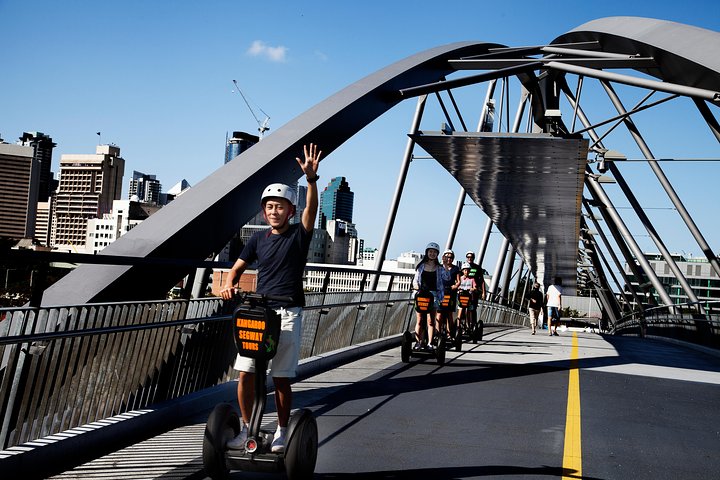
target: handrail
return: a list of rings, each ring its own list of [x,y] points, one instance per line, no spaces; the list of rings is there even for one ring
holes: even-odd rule
[[[701,301],[651,307],[643,311],[633,312],[624,316],[613,326],[612,333],[616,335],[637,335],[643,338],[650,336],[670,338],[715,349],[720,349],[720,315],[711,313],[701,314],[694,312],[687,314],[680,309],[680,314],[668,313],[668,309],[686,306],[690,307],[699,303],[706,304],[716,304],[720,301]]]
[[[629,313],[618,319],[617,324],[621,324],[623,321],[640,316],[646,317],[648,313],[664,313],[660,310],[666,310],[679,307],[688,306],[688,307],[700,304],[706,305],[711,304],[716,304],[720,305],[720,300],[716,301],[704,301],[686,302],[675,304],[663,304],[647,308],[642,311],[636,311]],[[694,320],[703,320],[700,313],[692,313]],[[685,315],[685,313],[681,311],[680,315]],[[706,316],[711,316],[714,314],[708,314]]]
[[[60,332],[50,332],[0,337],[0,345],[4,345],[75,337],[80,336],[86,336],[144,330],[182,326],[204,322],[208,323],[222,321],[229,321],[232,317],[231,313],[225,315],[160,322],[154,322],[138,325],[115,326],[83,329]],[[375,304],[387,304],[389,300],[367,300],[352,302],[317,305],[309,305],[302,308],[306,311],[345,307],[360,306]],[[112,302],[101,304],[87,304],[86,306],[110,305],[147,304],[151,302]],[[12,309],[17,311],[38,310],[38,307],[21,307],[21,309]],[[0,309],[0,311],[10,309]]]
[[[141,409],[225,382],[235,377],[232,367],[236,354],[229,320],[234,303],[211,297],[206,299],[121,302],[55,307],[23,307],[1,310],[7,315],[0,323],[0,449],[46,436],[127,411]],[[348,291],[341,293],[311,293],[306,295],[307,303],[303,317],[301,359],[377,339],[398,336],[414,323],[415,315],[410,291]],[[527,315],[504,306],[483,302],[478,317],[487,324],[510,325],[527,325]]]

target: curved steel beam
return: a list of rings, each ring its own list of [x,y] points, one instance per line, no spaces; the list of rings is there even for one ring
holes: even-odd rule
[[[113,255],[166,258],[203,259],[220,250],[248,219],[256,213],[262,188],[272,182],[292,183],[302,175],[294,158],[301,154],[303,145],[311,142],[319,144],[325,157],[372,121],[402,101],[398,91],[438,81],[455,71],[447,61],[465,56],[482,54],[502,45],[482,42],[461,42],[433,48],[401,60],[366,77],[338,92],[297,117],[219,169],[105,249],[104,254]],[[92,302],[161,298],[176,281],[188,272],[186,266],[160,270],[146,266],[82,265],[44,292],[42,306],[76,304]]]
[[[552,44],[587,41],[597,41],[601,46],[603,51],[648,57],[653,57],[658,65],[653,68],[637,68],[637,70],[671,83],[710,90],[717,90],[720,83],[720,57],[717,53],[720,49],[720,36],[718,32],[669,21],[638,17],[609,17],[588,22],[553,40]]]
[[[668,21],[635,17],[610,17],[589,22],[557,38],[554,42],[562,43],[570,41],[597,41],[605,51],[629,53],[655,57],[658,68],[644,69],[637,69],[674,84],[717,92],[720,91],[720,58],[717,54],[720,49],[720,33],[700,28]],[[720,274],[720,261],[702,234],[660,166],[654,159],[653,154],[630,120],[625,117],[624,122],[642,152],[666,193],[716,273]],[[618,110],[619,115],[625,113],[623,107]],[[720,98],[714,97],[715,104],[720,103]],[[696,98],[704,98],[701,94]]]

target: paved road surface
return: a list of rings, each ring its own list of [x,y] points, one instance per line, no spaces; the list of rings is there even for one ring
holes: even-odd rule
[[[439,367],[429,359],[403,364],[397,348],[311,378],[295,386],[296,406],[306,406],[316,411],[320,441],[316,479],[452,479],[523,478],[649,479],[720,478],[720,358],[662,341],[603,336],[587,332],[563,332],[561,336],[531,335],[528,329],[487,328],[485,339],[477,345],[465,344],[462,352],[449,352],[446,366]],[[201,462],[202,438],[207,412],[187,425],[82,466],[55,478],[120,478],[205,479]],[[235,472],[230,478],[274,478],[278,476]],[[573,371],[578,382],[573,387]]]

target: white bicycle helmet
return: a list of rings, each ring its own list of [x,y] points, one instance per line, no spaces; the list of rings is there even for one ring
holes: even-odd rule
[[[453,250],[449,249],[447,249],[443,252],[443,256],[450,254],[451,255],[454,257],[455,256]]]
[[[434,242],[431,242],[427,244],[427,245],[425,250],[426,254],[429,249],[433,249],[437,251],[438,253],[440,252],[440,248],[438,244]]]
[[[468,269],[470,269],[471,268],[469,263],[467,262],[463,262],[461,265],[461,270]]]
[[[279,198],[283,198],[287,200],[294,206],[296,205],[296,194],[290,186],[280,183],[275,183],[267,186],[264,190],[261,197],[261,204],[264,204],[265,200],[272,197]]]
[[[469,255],[471,255],[475,256],[475,253],[472,251],[467,251],[465,255],[467,257]]]

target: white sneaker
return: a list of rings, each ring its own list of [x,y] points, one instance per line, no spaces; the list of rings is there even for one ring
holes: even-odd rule
[[[284,452],[285,446],[285,441],[286,427],[282,427],[278,426],[272,440],[271,447],[271,452],[275,453],[279,453]]]
[[[248,429],[247,425],[243,422],[241,422],[241,429],[239,434],[235,437],[227,442],[227,448],[234,449],[245,449],[245,444],[247,440],[248,434]]]

